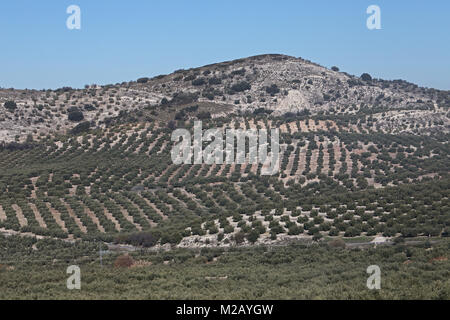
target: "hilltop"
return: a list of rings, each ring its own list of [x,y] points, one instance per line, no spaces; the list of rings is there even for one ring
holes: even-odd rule
[[[269,54],[229,61],[186,70],[178,70],[171,74],[103,86],[88,85],[83,89],[62,88],[55,90],[24,90],[0,89],[0,142],[25,141],[29,135],[35,139],[47,134],[68,132],[82,121],[88,121],[91,127],[104,127],[119,116],[131,115],[145,121],[166,121],[186,116],[179,111],[189,105],[200,105],[199,112],[209,112],[213,117],[256,112],[265,112],[277,116],[285,114],[332,115],[345,115],[366,114],[375,122],[378,131],[394,133],[407,132],[416,134],[449,133],[449,120],[450,92],[420,87],[402,80],[390,81],[374,79],[367,73],[359,77],[342,72],[336,67],[329,69],[303,59],[282,55]]]

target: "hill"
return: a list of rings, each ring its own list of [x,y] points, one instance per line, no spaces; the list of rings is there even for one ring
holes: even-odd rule
[[[163,246],[200,247],[286,243],[296,240],[318,240],[339,237],[372,239],[376,236],[390,237],[448,237],[450,229],[449,189],[449,92],[423,88],[403,81],[386,81],[372,78],[367,74],[357,77],[298,58],[280,55],[263,55],[186,70],[178,70],[171,74],[105,86],[90,85],[78,90],[67,88],[43,91],[0,89],[1,118],[0,123],[0,193],[0,231],[66,239],[100,240],[159,248]],[[272,176],[260,176],[261,164],[217,164],[175,165],[170,158],[173,128],[192,129],[193,121],[201,119],[205,128],[280,129],[280,172]]]
[[[94,126],[103,127],[117,116],[132,113],[146,120],[155,119],[165,121],[176,116],[179,107],[196,103],[216,116],[253,111],[260,109],[271,111],[277,116],[288,113],[306,112],[312,115],[352,115],[365,114],[375,121],[378,130],[393,133],[406,132],[418,134],[434,132],[449,132],[448,108],[450,104],[450,92],[423,88],[402,80],[388,81],[373,78],[367,74],[357,77],[340,71],[335,66],[331,70],[300,58],[281,55],[262,55],[185,70],[178,70],[171,74],[112,85],[86,85],[85,89],[77,90],[67,87],[54,90],[24,90],[0,89],[0,142],[24,141],[30,134],[35,137],[53,132],[64,132],[76,126],[81,119],[90,122]],[[7,101],[14,103],[14,107],[7,107]],[[74,111],[81,111],[82,117],[76,116]]]

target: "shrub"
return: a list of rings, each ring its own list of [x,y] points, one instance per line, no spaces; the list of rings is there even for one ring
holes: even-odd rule
[[[233,85],[232,84],[231,91],[234,92],[242,92],[251,89],[251,85],[247,82],[246,81],[242,81],[242,82],[237,83]]]
[[[186,116],[185,112],[183,110],[179,111],[179,112],[175,114],[175,119],[178,120],[184,120]]]
[[[203,78],[198,78],[192,81],[192,85],[197,86],[205,85],[206,83],[205,79]]]
[[[115,262],[114,263],[114,267],[119,268],[127,268],[131,267],[134,263],[134,259],[128,255],[126,254],[127,255],[122,255],[116,258]]]
[[[234,241],[238,244],[240,244],[244,241],[245,237],[245,234],[244,233],[240,231],[241,232],[236,233],[233,237]]]
[[[298,235],[302,233],[303,233],[303,227],[300,226],[300,227],[296,225],[292,225],[290,228],[289,226],[288,235]]]
[[[336,72],[339,72],[339,68],[335,66],[334,66],[330,69]]]
[[[125,235],[117,239],[116,242],[122,242],[136,246],[151,247],[155,245],[158,242],[159,238],[157,235],[150,233],[145,233],[140,232],[142,233],[134,233],[129,235]]]
[[[342,239],[338,238],[340,239],[335,239],[329,242],[328,241],[328,246],[332,248],[345,248],[346,246],[345,242]]]
[[[221,79],[214,77],[209,79],[209,84],[212,85],[216,85],[221,84],[222,80],[221,82]]]
[[[78,110],[69,111],[68,118],[70,121],[77,122],[81,121],[85,118],[84,117],[83,113],[80,110],[76,109]]]
[[[260,233],[256,230],[254,228],[247,236],[247,240],[252,243],[255,243],[259,237]]]
[[[234,227],[230,225],[226,225],[224,228],[224,233],[232,233],[234,231]]]
[[[197,114],[197,118],[201,120],[210,119],[211,119],[211,115],[210,112],[204,111],[205,112],[200,112]]]
[[[71,133],[76,135],[81,133],[84,132],[88,131],[90,127],[90,122],[86,121],[81,123],[80,123],[74,127],[71,131]]]
[[[147,83],[149,79],[148,77],[145,77],[137,79],[137,83]]]
[[[313,235],[313,241],[317,241],[321,239],[323,236],[319,233],[317,233]]]
[[[84,107],[85,110],[88,111],[92,111],[96,110],[96,106],[95,108],[94,106],[90,104],[86,104]]]
[[[187,81],[191,81],[195,79],[196,77],[196,75],[192,74],[187,76],[182,80]]]
[[[361,79],[365,81],[371,81],[372,79],[372,78],[368,73],[364,73],[361,75]]]
[[[198,100],[198,93],[192,93],[186,92],[188,93],[182,92],[178,92],[180,93],[175,93],[172,98],[171,103],[176,104],[187,104],[195,102]]]
[[[170,130],[175,130],[177,126],[176,127],[176,122],[172,120],[168,122],[168,125],[167,125]]]
[[[17,105],[14,101],[10,100],[9,100],[5,102],[4,105],[5,108],[10,111],[14,111],[17,107]]]
[[[205,97],[210,100],[214,100],[214,96],[215,97],[213,93],[205,93],[204,96]]]
[[[234,76],[237,75],[243,76],[244,74],[245,76],[246,70],[244,68],[240,68],[242,69],[235,70],[230,73]]]
[[[394,238],[394,244],[401,244],[405,242],[405,241],[404,237],[400,237],[402,236]]]
[[[280,92],[280,90],[276,84],[272,84],[271,86],[267,87],[266,88],[266,92],[271,95],[273,96],[274,95]]]
[[[274,111],[272,110],[268,110],[263,108],[259,108],[253,111],[254,116],[255,115],[262,114],[270,114]]]

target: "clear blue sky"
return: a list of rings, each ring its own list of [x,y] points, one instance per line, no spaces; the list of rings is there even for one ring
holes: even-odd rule
[[[70,0],[18,0],[10,1],[2,0],[0,4],[0,86],[20,88],[55,88],[64,86],[81,87],[90,83],[104,84],[133,80],[143,76],[154,76],[183,68],[187,68],[264,53],[281,53],[305,58],[328,67],[336,65],[343,71],[358,75],[366,71],[375,77],[387,79],[404,79],[424,86],[450,90],[450,1],[394,0],[338,0],[293,1],[273,0],[140,0]],[[381,7],[382,30],[369,31],[366,27],[366,9],[371,3]],[[81,9],[81,30],[67,30],[66,25],[66,7],[76,3]]]

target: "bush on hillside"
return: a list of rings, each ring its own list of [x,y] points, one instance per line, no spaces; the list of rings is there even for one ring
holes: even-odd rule
[[[232,84],[231,91],[234,92],[241,92],[252,89],[251,88],[251,85],[247,82],[246,81],[242,81],[242,82],[237,83],[233,85]]]
[[[116,258],[115,262],[114,263],[114,267],[119,268],[127,268],[131,267],[134,263],[134,259],[128,255],[126,254],[127,255],[122,255]]]
[[[80,110],[76,109],[77,110],[70,110],[68,115],[68,119],[71,121],[76,122],[82,121],[84,119],[84,115],[83,114]]]
[[[10,100],[9,100],[5,102],[4,105],[5,108],[10,111],[14,111],[17,107],[17,105],[14,101]]]
[[[76,135],[87,131],[90,129],[90,122],[86,121],[81,123],[80,123],[77,125],[71,130],[72,134]]]
[[[273,96],[274,95],[280,92],[280,90],[276,84],[272,84],[271,86],[267,87],[266,88],[266,92],[271,95]]]
[[[361,79],[364,81],[371,81],[372,79],[372,78],[368,73],[364,73],[361,75]]]

